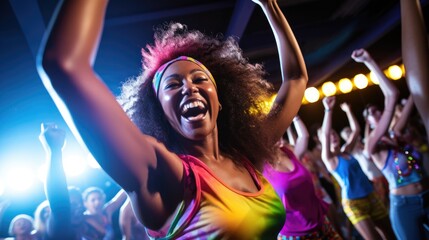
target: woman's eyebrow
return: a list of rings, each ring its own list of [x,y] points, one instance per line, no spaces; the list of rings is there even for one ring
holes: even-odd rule
[[[174,78],[172,79],[178,79],[182,76],[180,74],[174,73],[172,74],[171,74],[163,78],[163,82],[164,81]]]
[[[202,69],[197,68],[190,71],[191,75],[192,74],[196,72],[202,72],[207,74],[207,72]]]
[[[175,73],[171,74],[163,78],[164,81],[172,78],[177,79],[181,77],[181,74],[180,74]],[[201,72],[207,74],[207,72],[202,69],[194,68],[196,69],[192,69],[190,72],[190,74],[193,74],[197,72]]]

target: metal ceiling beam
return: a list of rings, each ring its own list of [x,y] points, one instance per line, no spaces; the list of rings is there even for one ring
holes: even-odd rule
[[[33,58],[35,59],[38,51],[41,40],[45,31],[45,24],[39,8],[38,1],[18,0],[9,0],[11,6],[29,47],[31,51]]]
[[[231,36],[236,37],[237,37],[238,42],[240,40],[248,24],[250,18],[254,10],[256,4],[248,0],[237,0],[234,9],[226,34],[227,37]]]

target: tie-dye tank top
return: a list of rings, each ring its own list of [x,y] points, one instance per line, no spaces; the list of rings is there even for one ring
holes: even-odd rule
[[[184,166],[185,194],[185,199],[179,206],[174,217],[165,227],[158,231],[148,230],[148,233],[151,239],[276,239],[285,221],[285,211],[282,203],[273,188],[260,172],[256,171],[249,161],[244,160],[244,165],[251,175],[259,190],[258,192],[252,193],[235,190],[228,186],[220,179],[200,160],[190,155],[180,155]]]

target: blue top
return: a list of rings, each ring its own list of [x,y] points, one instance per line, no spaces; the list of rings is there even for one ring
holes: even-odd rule
[[[421,158],[422,160],[421,154],[412,147],[408,146],[404,149],[397,148],[389,149],[388,154],[385,165],[382,170],[382,172],[389,184],[389,189],[393,189],[408,185],[409,184],[419,182],[427,176],[422,165]]]
[[[352,155],[348,155],[349,159],[344,158],[342,155],[338,155],[338,164],[335,170],[331,171],[333,175],[341,187],[342,197],[344,199],[353,199],[362,198],[367,196],[373,192],[373,187],[367,176],[363,172],[358,162]]]

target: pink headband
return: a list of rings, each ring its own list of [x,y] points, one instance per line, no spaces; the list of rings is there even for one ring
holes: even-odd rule
[[[156,96],[158,96],[159,89],[162,76],[167,68],[169,66],[173,63],[177,61],[189,61],[194,63],[201,67],[208,76],[215,86],[217,88],[216,83],[211,73],[210,72],[202,63],[195,59],[187,56],[181,56],[179,57],[171,60],[165,63],[159,67],[154,76],[152,81],[152,85],[155,92]]]

